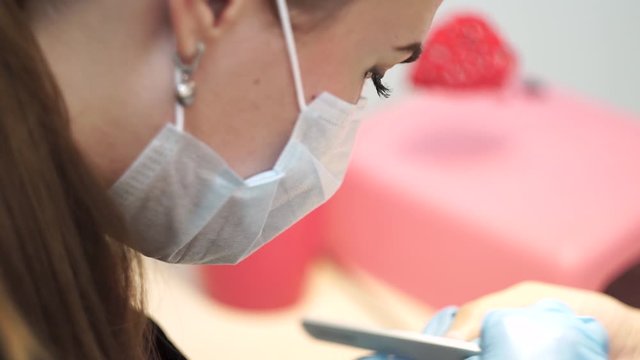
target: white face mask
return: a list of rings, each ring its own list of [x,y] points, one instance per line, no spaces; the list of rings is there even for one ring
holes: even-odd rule
[[[161,131],[133,164],[111,189],[112,196],[124,214],[136,239],[132,247],[148,256],[172,263],[195,264],[236,264],[248,256],[330,198],[342,183],[360,121],[355,116],[359,107],[325,92],[306,106],[293,34],[285,0],[277,0],[278,6],[292,67],[298,101],[301,111],[291,137],[273,169],[246,180],[241,179],[214,150],[183,130],[183,109],[178,107],[176,125],[169,124]]]

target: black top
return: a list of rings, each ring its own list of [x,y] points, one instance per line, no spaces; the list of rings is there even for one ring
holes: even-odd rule
[[[161,328],[152,320],[150,320],[151,331],[152,333],[151,339],[152,339],[155,352],[156,356],[150,360],[188,360],[174,345],[168,338]]]

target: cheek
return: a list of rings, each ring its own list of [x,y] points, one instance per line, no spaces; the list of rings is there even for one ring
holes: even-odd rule
[[[358,58],[346,51],[342,51],[337,47],[326,48],[318,46],[314,49],[306,49],[301,52],[301,67],[305,91],[309,101],[314,97],[325,91],[337,96],[344,100],[353,103],[357,102],[361,94],[365,79],[365,66],[357,65],[354,60]]]
[[[356,104],[361,95],[364,83],[364,76],[354,71],[337,71],[334,69],[329,69],[324,76],[318,75],[320,72],[308,75],[309,82],[305,86],[309,102],[323,92],[328,92],[344,100]]]
[[[196,75],[199,86],[197,102],[189,109],[186,126],[188,131],[214,149],[240,176],[247,177],[272,168],[286,143],[297,118],[298,110],[289,62],[283,43],[277,33],[272,34],[262,29],[256,29],[252,22],[248,22],[220,40],[215,49],[204,58],[200,70]],[[258,58],[255,54],[262,54]]]

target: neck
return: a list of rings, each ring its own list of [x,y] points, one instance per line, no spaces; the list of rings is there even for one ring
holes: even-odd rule
[[[106,187],[113,184],[165,123],[173,120],[173,71],[172,56],[174,47],[165,13],[166,9],[154,0],[96,1],[79,1],[53,14],[34,16],[34,30],[62,90],[69,109],[73,134],[79,147]]]

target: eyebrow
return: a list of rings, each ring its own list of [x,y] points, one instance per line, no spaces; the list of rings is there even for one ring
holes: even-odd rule
[[[411,52],[411,56],[401,63],[405,64],[412,63],[418,60],[422,54],[423,52],[422,44],[420,42],[416,42],[408,45],[402,46],[396,48],[397,51],[406,52]]]

